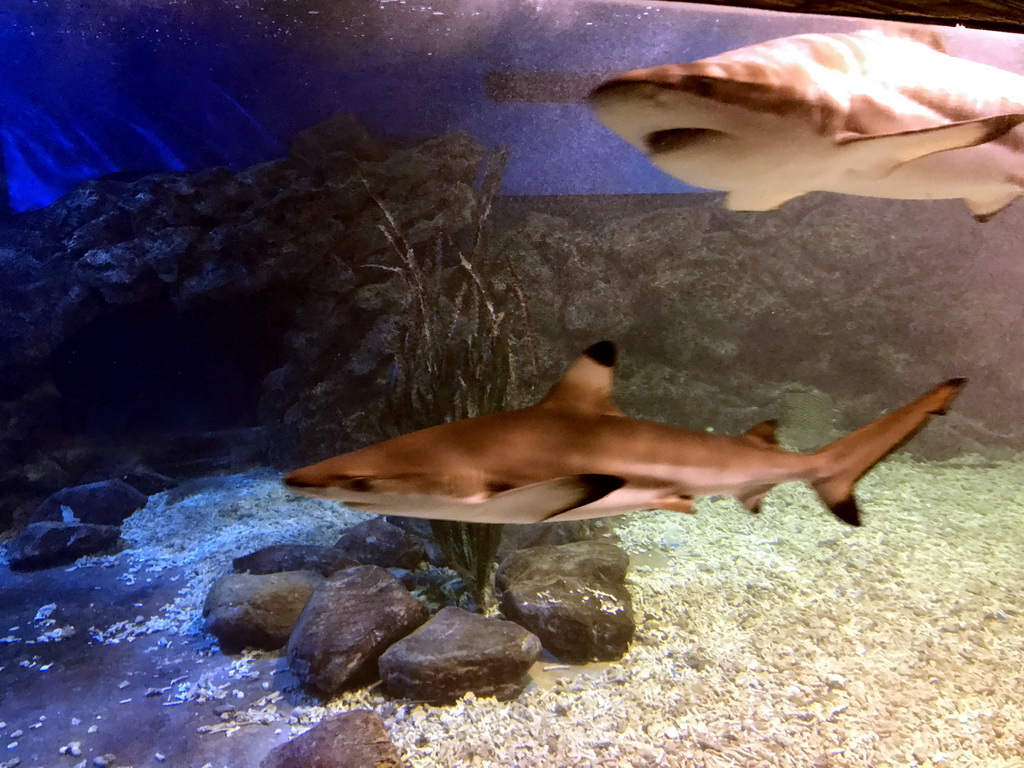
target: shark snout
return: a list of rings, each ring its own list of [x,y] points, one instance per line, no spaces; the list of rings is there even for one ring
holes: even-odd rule
[[[297,490],[303,490],[313,488],[322,487],[322,483],[316,478],[311,476],[301,470],[297,470],[290,473],[283,478],[283,483],[288,487]]]
[[[341,474],[327,471],[318,471],[316,465],[296,470],[283,478],[284,485],[298,491],[310,491],[330,489],[351,491],[359,493],[372,492],[374,484],[372,478],[366,476]]]

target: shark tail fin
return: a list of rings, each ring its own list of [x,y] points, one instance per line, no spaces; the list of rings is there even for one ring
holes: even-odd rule
[[[818,477],[810,483],[825,504],[838,518],[851,525],[860,525],[860,515],[853,493],[853,485],[880,460],[903,445],[934,415],[944,414],[948,406],[967,382],[966,378],[953,378],[937,386],[918,399],[886,414],[878,419],[826,446],[814,455],[821,461]]]

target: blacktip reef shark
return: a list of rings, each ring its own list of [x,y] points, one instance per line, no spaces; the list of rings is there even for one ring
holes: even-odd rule
[[[589,95],[589,103],[600,122],[645,154],[653,165],[688,184],[727,192],[725,206],[732,210],[766,211],[813,190],[892,199],[963,199],[977,220],[986,221],[1024,193],[1024,131],[1013,131],[1024,118],[1024,76],[946,54],[936,34],[866,30],[853,33],[796,35],[740,48],[694,62],[659,66],[627,72],[602,83]]]
[[[774,421],[763,422],[739,437],[710,434],[627,417],[611,400],[615,346],[604,340],[589,347],[540,402],[530,407],[447,423],[413,432],[293,471],[283,479],[288,488],[306,495],[341,501],[351,508],[381,514],[488,523],[528,523],[584,519],[649,509],[691,512],[696,496],[733,495],[754,512],[769,489],[785,481],[807,481],[834,514],[848,524],[860,525],[860,514],[852,494],[854,483],[882,458],[897,448],[936,414],[942,414],[967,380],[950,379],[914,400],[812,454],[788,453],[776,443]]]

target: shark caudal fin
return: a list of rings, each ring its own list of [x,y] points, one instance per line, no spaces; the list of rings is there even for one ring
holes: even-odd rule
[[[810,482],[826,506],[840,519],[852,525],[860,525],[860,515],[853,493],[854,483],[881,459],[901,446],[923,426],[932,415],[944,414],[948,406],[967,382],[966,378],[953,378],[935,387],[916,401],[894,410],[865,426],[828,445],[815,454],[821,461],[818,479]]]

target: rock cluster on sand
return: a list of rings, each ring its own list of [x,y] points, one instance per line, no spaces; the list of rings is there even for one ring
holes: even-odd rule
[[[393,573],[375,564],[340,569],[326,578],[312,571],[225,575],[217,583],[207,599],[207,623],[227,651],[264,642],[263,648],[278,645],[287,634],[289,665],[304,687],[328,697],[379,678],[386,693],[394,698],[451,705],[467,694],[505,699],[517,698],[529,681],[527,673],[542,652],[542,645],[564,660],[618,659],[626,650],[634,630],[630,597],[623,584],[629,559],[619,547],[605,542],[586,541],[520,550],[507,558],[498,573],[497,584],[504,592],[501,610],[514,621],[480,616],[450,605],[432,616]],[[260,768],[322,767],[341,768],[387,765],[398,757],[381,722],[375,713],[351,712],[327,721],[269,753]],[[409,548],[394,545],[394,536],[405,532],[379,519],[356,525],[339,539],[349,553],[358,550],[356,536],[384,532],[358,542],[375,552],[361,552],[362,557],[388,563],[404,558]],[[327,555],[302,549],[270,548],[235,561],[252,565],[329,560]]]
[[[451,578],[435,568],[409,572],[394,565],[410,551],[407,546],[394,546],[392,535],[407,535],[379,519],[354,526],[340,541],[351,542],[354,531],[388,530],[386,536],[364,541],[363,558],[387,563],[396,574],[377,565],[348,565],[323,577],[313,570],[222,575],[208,595],[204,612],[208,628],[229,652],[245,647],[274,648],[287,643],[290,667],[305,686],[326,696],[371,681],[379,674],[386,690],[395,697],[450,703],[469,691],[482,696],[515,697],[523,688],[525,673],[544,648],[565,661],[615,660],[625,654],[634,630],[631,599],[623,583],[629,558],[614,544],[590,541],[521,550],[507,558],[498,572],[497,585],[503,592],[501,607],[509,621],[480,617],[449,605],[431,618],[427,607],[408,593],[437,577]],[[278,565],[332,562],[332,555],[318,548],[277,545],[235,560],[236,564],[271,570]]]

